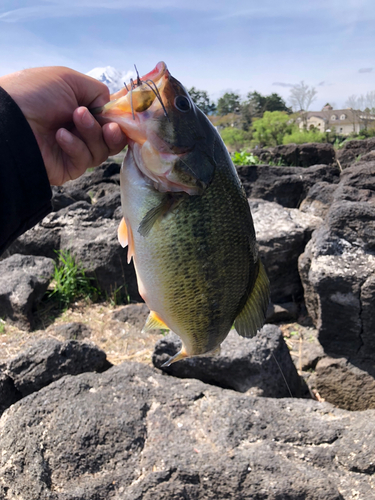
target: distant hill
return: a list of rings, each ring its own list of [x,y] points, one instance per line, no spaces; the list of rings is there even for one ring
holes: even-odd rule
[[[86,74],[100,81],[107,85],[111,94],[119,90],[124,86],[124,82],[128,83],[130,79],[136,76],[134,71],[122,71],[110,66],[105,67],[98,67],[93,69]]]

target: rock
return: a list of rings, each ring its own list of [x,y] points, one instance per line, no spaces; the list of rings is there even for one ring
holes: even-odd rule
[[[338,183],[340,170],[337,167],[324,165],[316,165],[308,168],[294,167],[276,167],[264,165],[259,166],[247,166],[237,167],[237,171],[245,189],[247,197],[272,201],[289,208],[298,208],[306,197],[310,188],[318,182]]]
[[[14,383],[11,377],[9,377],[1,368],[0,373],[0,417],[4,411],[9,407],[16,402],[21,399],[22,396],[19,391],[15,388]]]
[[[324,225],[314,232],[313,236],[299,260],[299,269],[305,292],[305,300],[308,311],[319,331],[319,340],[327,354],[334,356],[352,358],[375,361],[374,337],[375,323],[374,307],[375,303],[374,285],[375,263],[375,207],[369,204],[357,202],[339,202],[333,204],[327,215]]]
[[[0,261],[0,317],[10,323],[26,329],[31,329],[33,326],[33,310],[41,299],[46,291],[54,271],[54,264],[53,260],[45,257],[37,257],[17,254]]]
[[[110,499],[118,500],[237,499],[341,500],[354,498],[369,499],[373,497],[374,450],[375,442],[374,428],[375,410],[355,413],[333,408],[330,404],[309,400],[258,398],[207,385],[197,380],[181,380],[163,375],[151,367],[134,363],[125,363],[102,373],[86,373],[76,376],[67,376],[15,404],[5,412],[0,421],[0,497],[9,500],[26,500]]]
[[[321,219],[310,214],[306,214],[296,209],[290,209],[282,207],[276,203],[259,200],[249,200],[259,247],[259,253],[270,280],[271,290],[271,299],[272,303],[294,302],[303,299],[303,290],[298,270],[298,259],[310,238],[313,231],[322,223]]]
[[[318,182],[309,189],[306,198],[302,202],[299,208],[301,211],[324,219],[334,199],[334,195],[337,188],[337,184],[331,184],[327,182]]]
[[[275,323],[292,321],[297,319],[299,314],[299,308],[297,303],[291,302],[287,302],[289,303],[277,304],[270,303],[267,311],[266,318],[266,323]]]
[[[73,186],[69,189],[62,186],[57,187],[53,185],[52,189],[53,195],[52,201],[53,211],[58,211],[71,205],[79,201],[84,201],[91,204],[91,199],[89,195],[84,191],[80,189],[75,189]]]
[[[96,346],[71,340],[62,343],[52,338],[47,338],[36,342],[32,347],[22,352],[8,363],[7,368],[7,375],[13,380],[15,387],[23,397],[41,389],[54,381],[59,379],[65,375],[74,375],[89,371],[102,371],[109,368],[110,364],[106,359],[106,354]]]
[[[90,171],[91,172],[85,171],[87,172],[77,179],[73,181],[69,181],[64,184],[64,188],[68,191],[72,189],[77,190],[82,190],[86,192],[90,191],[95,186],[105,183],[111,184],[115,184],[119,187],[119,175],[121,167],[120,163],[108,161]]]
[[[334,194],[334,201],[348,201],[369,203],[375,206],[375,161],[366,163],[364,162],[356,163],[343,171],[340,176],[340,181]]]
[[[92,329],[86,325],[82,323],[76,322],[73,322],[55,326],[54,330],[55,334],[60,335],[68,340],[82,340],[91,336]]]
[[[375,150],[375,138],[364,140],[353,140],[346,142],[342,148],[338,150],[336,155],[339,162],[342,168],[345,169],[359,161],[362,161],[363,157],[367,155]]]
[[[77,260],[85,268],[87,276],[95,278],[101,290],[111,296],[116,292],[128,300],[140,301],[133,263],[127,264],[127,249],[123,249],[117,240],[117,229],[121,219],[120,196],[118,192],[101,198],[94,206],[82,201],[59,211],[48,215],[38,224],[19,238],[9,247],[8,252],[37,255],[44,255],[56,258],[56,250],[70,250]]]
[[[125,306],[120,309],[116,310],[112,313],[112,320],[118,321],[122,323],[128,322],[128,323],[136,328],[141,331],[145,324],[150,311],[146,304],[142,303],[136,304],[130,304]]]
[[[241,392],[248,392],[252,395],[257,395],[267,397],[288,397],[291,393],[297,396],[301,395],[301,383],[280,330],[275,325],[265,325],[255,338],[249,339],[242,338],[235,331],[231,331],[222,344],[220,355],[210,356],[194,357],[177,362],[168,367],[162,367],[162,364],[181,349],[181,340],[174,334],[170,334],[159,340],[156,344],[152,360],[154,365],[169,374],[181,378],[195,378],[220,387],[232,389]]]
[[[375,409],[375,363],[368,363],[365,370],[358,367],[344,358],[333,359],[329,357],[325,357],[318,362],[316,366],[316,372],[314,380],[314,385],[320,396],[329,402],[338,407],[353,411],[362,411],[368,409]],[[365,366],[361,363],[362,368]]]
[[[270,162],[277,163],[281,163],[292,166],[307,167],[320,164],[331,165],[335,163],[335,151],[332,145],[328,143],[308,143],[306,144],[294,144],[282,145],[270,148],[259,150],[254,150],[253,153],[258,156],[260,161],[266,163]]]

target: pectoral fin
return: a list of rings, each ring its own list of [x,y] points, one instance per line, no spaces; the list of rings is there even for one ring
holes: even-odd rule
[[[268,307],[270,294],[269,287],[269,281],[264,268],[260,260],[258,260],[258,274],[252,290],[245,304],[235,320],[234,325],[238,334],[244,337],[251,337],[255,336],[257,332],[264,324],[266,312]]]
[[[166,193],[162,198],[159,204],[155,207],[151,209],[147,212],[145,216],[142,220],[139,226],[138,231],[142,236],[146,237],[149,233],[156,222],[165,215],[171,210],[175,209],[181,202],[184,198],[184,194],[179,193],[171,195],[173,194]]]
[[[151,311],[142,330],[142,333],[150,330],[159,329],[169,330],[169,328],[162,320],[155,311]]]

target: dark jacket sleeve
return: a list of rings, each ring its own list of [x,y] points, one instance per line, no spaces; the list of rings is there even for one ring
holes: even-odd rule
[[[26,119],[18,106],[0,86],[0,255],[13,240],[33,226],[52,210],[51,202],[52,194],[44,164],[36,139]]]

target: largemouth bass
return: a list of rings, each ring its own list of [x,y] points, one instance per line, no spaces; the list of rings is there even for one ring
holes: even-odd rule
[[[262,327],[269,300],[269,282],[258,254],[252,218],[245,193],[226,148],[219,135],[206,116],[194,104],[186,90],[169,72],[162,61],[149,73],[114,95],[108,104],[96,111],[101,122],[118,122],[129,139],[129,146],[121,171],[121,193],[123,218],[118,231],[120,243],[128,248],[128,261],[133,258],[140,293],[151,312],[144,329],[167,328],[179,335],[183,345],[181,351],[168,361],[166,365],[184,358],[212,352],[216,350],[228,334],[233,324],[240,335],[251,338]]]

